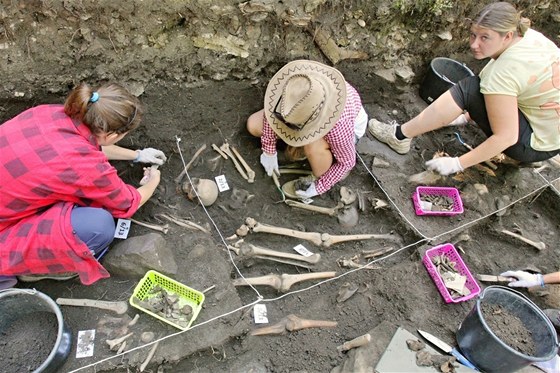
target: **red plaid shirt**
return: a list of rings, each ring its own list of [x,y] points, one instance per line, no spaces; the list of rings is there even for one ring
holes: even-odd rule
[[[355,120],[362,106],[362,102],[356,89],[346,82],[347,96],[344,109],[339,119],[333,128],[326,134],[324,138],[329,145],[335,161],[332,165],[316,182],[316,189],[319,194],[322,194],[330,189],[347,175],[355,165],[356,161],[355,146]],[[276,147],[277,137],[263,114],[264,119],[263,124],[263,131],[261,139],[262,150],[268,154],[272,154],[276,153]]]
[[[0,126],[0,275],[9,275],[70,272],[78,272],[82,283],[90,284],[102,278],[109,277],[109,273],[97,262],[86,245],[73,232],[71,221],[71,210],[74,205],[97,207],[102,207],[118,218],[129,218],[138,209],[141,196],[133,186],[124,183],[101,150],[95,138],[86,126],[69,118],[64,112],[62,105],[42,105],[27,110]]]

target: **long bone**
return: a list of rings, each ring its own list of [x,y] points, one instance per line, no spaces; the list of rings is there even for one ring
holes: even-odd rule
[[[264,276],[249,278],[239,278],[233,280],[233,286],[265,285],[270,286],[281,292],[287,292],[291,287],[293,285],[298,282],[316,279],[331,278],[335,276],[336,272],[332,271],[333,272],[320,272],[296,275],[284,274],[281,275],[271,274]]]
[[[252,258],[255,258],[272,261],[301,267],[303,268],[312,269],[312,265],[306,263],[291,259],[276,257],[264,255],[248,255]],[[237,247],[229,245],[228,244],[228,249],[233,251],[238,255],[243,255],[245,254],[241,254],[241,249]]]
[[[531,246],[534,247],[540,251],[546,249],[546,246],[544,242],[538,241],[533,241],[513,232],[503,229],[501,232],[510,236],[516,238],[525,243],[526,243]]]
[[[250,183],[254,182],[255,177],[255,173],[240,154],[235,147],[231,146],[230,148],[233,153],[234,154],[245,169],[248,177],[248,182]]]
[[[270,326],[257,329],[252,331],[251,334],[255,336],[262,335],[277,335],[282,334],[287,331],[291,332],[300,330],[308,328],[318,328],[322,327],[329,328],[334,328],[339,324],[335,321],[316,320],[306,319],[302,319],[296,316],[297,315],[290,314],[275,324]]]
[[[128,334],[119,338],[114,339],[110,340],[106,340],[106,342],[111,350],[115,350],[115,347],[122,343],[131,336],[134,334],[132,332]]]
[[[177,177],[176,176],[175,181],[178,185],[179,184],[186,173],[200,154],[206,149],[206,144],[203,144],[195,153],[192,158]]]
[[[399,238],[391,234],[366,234],[344,235],[331,235],[327,233],[323,233],[321,236],[322,242],[322,247],[328,247],[342,242],[358,240],[377,239],[395,241],[399,241]]]
[[[56,303],[60,305],[91,307],[113,311],[119,314],[123,314],[127,312],[128,308],[128,304],[124,301],[104,301],[88,299],[59,298],[57,298]]]
[[[285,202],[288,206],[302,209],[327,215],[332,216],[336,216],[340,208],[344,206],[344,204],[340,203],[336,206],[332,208],[322,207],[313,205],[309,205],[298,201],[290,200],[286,200]]]
[[[286,228],[278,227],[268,225],[257,222],[255,219],[248,217],[246,220],[246,226],[252,231],[258,233],[268,233],[280,235],[288,236],[305,240],[309,241],[318,246],[320,246],[322,242],[321,235],[320,233],[312,232],[303,232],[290,229]]]
[[[265,248],[251,244],[245,244],[240,247],[238,255],[249,256],[269,256],[274,257],[291,259],[306,262],[312,264],[318,263],[321,257],[320,254],[313,254],[309,256],[306,256],[278,251]]]
[[[195,223],[172,215],[162,214],[164,213],[156,215],[156,216],[164,218],[180,226],[191,229],[195,230],[199,230],[205,233],[210,233],[207,229]]]
[[[220,148],[221,151],[230,157],[233,162],[235,167],[239,173],[243,178],[249,182],[253,182],[248,180],[250,179],[244,169],[235,157],[233,153],[229,147],[229,143],[224,143]]]
[[[220,156],[227,160],[228,158],[228,157],[219,147],[218,148],[216,144],[213,144],[211,145],[214,150],[220,154]]]

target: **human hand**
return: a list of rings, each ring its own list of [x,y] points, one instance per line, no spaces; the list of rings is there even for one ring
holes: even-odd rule
[[[528,272],[522,271],[507,271],[503,273],[502,272],[501,276],[508,277],[512,277],[518,280],[508,282],[508,286],[513,287],[525,287],[527,288],[537,286],[544,286],[544,280],[542,274],[533,274]]]
[[[313,181],[305,191],[301,190],[296,190],[295,192],[297,196],[303,199],[306,198],[311,198],[318,195],[318,193],[316,190],[316,186],[314,182]]]
[[[158,169],[158,165],[153,165],[150,167],[145,167],[144,170],[144,175],[140,182],[139,183],[140,185],[144,185],[148,183],[153,180],[157,180],[158,185],[159,183],[161,173]]]
[[[145,148],[141,150],[137,150],[137,156],[134,162],[149,163],[158,165],[162,165],[167,159],[164,153],[160,150],[152,148]]]
[[[264,168],[268,176],[272,176],[273,172],[279,174],[279,169],[278,162],[277,153],[272,154],[268,154],[264,152],[263,152],[260,157],[260,162],[261,164]]]
[[[434,171],[444,176],[453,174],[464,170],[460,162],[458,157],[440,157],[427,161],[425,164],[428,170]]]

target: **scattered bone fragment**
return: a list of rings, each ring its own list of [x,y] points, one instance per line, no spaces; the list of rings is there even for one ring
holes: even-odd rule
[[[179,175],[175,178],[175,183],[180,184],[182,180],[182,179],[186,173],[195,161],[200,154],[207,148],[206,144],[203,144],[195,153],[192,158],[186,165]]]
[[[356,293],[358,289],[358,285],[351,283],[344,283],[346,284],[342,285],[337,294],[337,298],[336,299],[337,303],[341,303],[346,301]]]
[[[249,278],[239,278],[233,280],[233,285],[236,286],[263,285],[269,286],[281,292],[286,292],[296,283],[309,280],[331,278],[335,276],[336,272],[319,272],[295,275],[285,274],[280,275],[272,274],[264,276]]]
[[[342,226],[346,228],[350,228],[354,227],[358,224],[359,220],[359,216],[357,208],[353,206],[350,206],[344,209],[338,214],[337,219],[339,223]]]
[[[308,32],[312,35],[315,42],[319,48],[334,66],[341,60],[352,59],[364,60],[368,58],[368,53],[361,51],[349,50],[339,47],[333,37],[320,27],[313,29],[308,26]]]
[[[128,323],[128,326],[134,326],[137,322],[140,316],[139,314],[136,314],[132,320]]]
[[[517,239],[539,250],[540,251],[546,249],[546,246],[544,242],[531,240],[513,232],[503,229],[501,232]]]
[[[117,351],[117,354],[121,354],[125,350],[127,342],[125,341],[124,340]]]
[[[135,219],[130,218],[131,221],[136,224],[147,228],[161,232],[166,235],[170,227],[166,224],[162,226],[155,224],[143,222]]]
[[[143,332],[141,335],[141,342],[146,344],[154,340],[155,336],[155,333],[149,331],[147,332]]]
[[[228,159],[228,155],[223,152],[216,144],[211,144],[212,148],[217,152],[218,152],[221,157],[227,160]]]
[[[75,306],[90,307],[113,311],[119,314],[125,314],[128,309],[128,304],[124,301],[105,301],[86,299],[60,298],[56,298],[56,303],[60,305]]]
[[[376,156],[373,160],[372,165],[373,168],[377,167],[380,168],[388,168],[391,166],[390,163],[381,158]]]
[[[412,351],[419,351],[425,348],[426,346],[424,342],[420,340],[410,339],[406,341],[407,345],[408,348]]]
[[[141,307],[181,327],[186,328],[190,321],[192,314],[191,306],[179,300],[182,299],[175,293],[166,290],[157,285],[151,289],[143,300],[136,297],[132,298],[134,302]]]
[[[438,182],[444,177],[439,174],[433,171],[425,171],[412,175],[408,178],[408,181],[413,184],[420,185],[433,185],[438,183]]]
[[[314,320],[308,319],[302,319],[296,316],[297,315],[290,314],[275,324],[270,326],[257,329],[252,331],[251,334],[255,336],[260,335],[277,335],[285,333],[286,331],[291,332],[300,330],[308,328],[334,328],[339,324],[335,321]]]
[[[374,208],[375,210],[385,208],[389,206],[389,204],[385,201],[381,199],[377,198],[368,198],[368,199]]]
[[[127,339],[133,335],[132,331],[131,333],[128,334],[122,337],[113,339],[111,340],[106,340],[106,342],[111,350],[114,351],[118,350],[118,345],[119,345],[125,341]]]
[[[355,338],[349,341],[348,341],[337,347],[337,350],[340,352],[347,351],[353,348],[359,347],[368,344],[371,340],[371,335],[368,333],[361,336]]]
[[[337,263],[340,267],[358,269],[366,269],[373,270],[380,269],[380,267],[375,267],[371,264],[363,264],[358,263],[358,257],[356,256],[350,259],[344,258],[337,260]]]

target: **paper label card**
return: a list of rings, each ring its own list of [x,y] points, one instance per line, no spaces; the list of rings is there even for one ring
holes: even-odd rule
[[[301,244],[296,245],[293,249],[301,255],[307,257],[308,257],[314,254],[313,253],[309,251],[306,247]]]
[[[266,305],[262,304],[256,304],[253,309],[254,313],[254,319],[256,324],[268,323],[267,312],[267,310]]]
[[[226,179],[225,175],[220,175],[215,177],[215,180],[217,184],[219,192],[221,192],[226,191],[230,189]]]
[[[126,239],[130,230],[131,222],[130,220],[126,219],[118,219],[114,236],[116,238],[122,239]]]
[[[77,344],[76,353],[76,358],[82,358],[89,357],[93,356],[94,350],[95,332],[94,328],[93,330],[83,330],[78,332]]]

